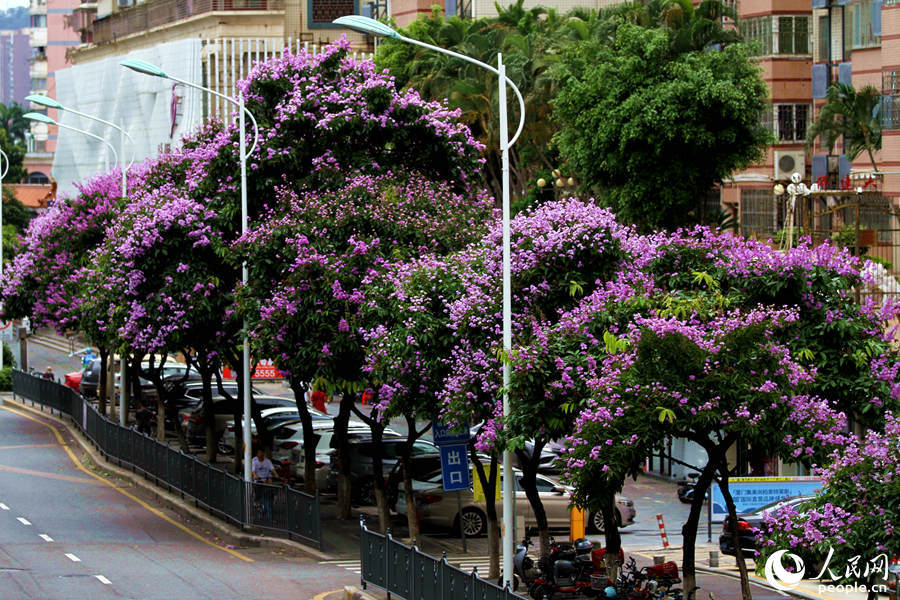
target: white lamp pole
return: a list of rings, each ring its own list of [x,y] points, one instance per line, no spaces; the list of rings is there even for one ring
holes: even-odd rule
[[[7,173],[10,165],[8,157],[4,151],[0,150],[0,157],[2,157],[3,164],[0,168],[0,281],[2,281],[3,267],[3,234],[2,236],[3,223],[2,212],[3,214],[2,188],[3,180]],[[2,341],[0,341],[0,370],[3,370],[4,352],[4,345]],[[2,310],[2,304],[0,304],[0,310]]]
[[[507,78],[501,54],[498,52],[498,68],[461,54],[436,46],[403,36],[390,27],[374,19],[357,15],[335,18],[334,23],[362,33],[391,38],[455,57],[483,68],[499,76],[498,94],[500,127],[500,146],[502,161],[502,225],[503,229],[502,288],[503,293],[502,306],[504,360],[503,367],[503,417],[510,413],[508,387],[510,379],[509,357],[511,350],[511,277],[510,252],[510,212],[509,149],[522,132],[525,118],[525,105],[520,92],[513,82]],[[514,546],[514,478],[512,464],[512,453],[505,449],[503,456],[502,498],[503,502],[503,545],[502,549],[504,585],[512,587]],[[512,140],[508,140],[506,89],[507,85],[513,90],[518,100],[520,108],[519,126]]]
[[[138,59],[126,59],[119,64],[137,72],[174,81],[221,98],[237,107],[239,115],[240,141],[241,210],[241,233],[245,234],[248,227],[246,165],[248,156],[253,152],[258,142],[259,134],[255,118],[244,106],[244,97],[240,94],[235,98],[171,75],[155,65]],[[244,447],[243,458],[243,474],[246,481],[251,481],[251,412],[249,339],[246,322],[244,320],[243,332],[242,375],[244,381],[243,404],[242,442]],[[254,140],[249,152],[246,148],[246,137],[245,116],[249,116],[255,131]],[[242,282],[245,286],[249,278],[246,261],[242,265]]]
[[[120,156],[125,157],[125,138],[127,137],[132,146],[132,154],[128,166],[122,165],[121,182],[122,197],[127,199],[127,173],[133,164],[135,155],[135,146],[133,138],[120,126],[95,116],[89,115],[66,107],[50,97],[42,95],[29,95],[24,100],[61,111],[66,111],[81,117],[101,123],[113,128],[120,132]],[[127,395],[126,368],[124,356],[120,356],[120,378],[119,421],[121,426],[126,426],[126,401]]]

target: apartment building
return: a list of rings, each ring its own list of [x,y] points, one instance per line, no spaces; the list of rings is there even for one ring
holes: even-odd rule
[[[28,28],[20,30],[0,31],[0,103],[7,104],[15,102],[23,105],[25,96],[30,93],[31,87],[29,68],[31,50],[30,46]]]
[[[56,73],[69,65],[68,51],[81,43],[81,34],[74,28],[73,16],[80,5],[80,0],[31,0],[29,7],[30,20],[29,37],[31,49],[30,75],[31,81],[31,93],[46,94],[56,97]],[[56,148],[58,133],[57,127],[35,122],[31,128],[24,164],[29,173],[29,183],[46,183],[51,172],[53,155]],[[34,105],[26,108],[40,112],[47,112],[53,118],[58,118],[56,111]]]

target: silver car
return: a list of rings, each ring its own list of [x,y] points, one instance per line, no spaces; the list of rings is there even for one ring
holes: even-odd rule
[[[482,501],[475,503],[473,489],[461,492],[461,511],[456,492],[443,491],[441,472],[437,471],[422,479],[413,481],[421,524],[452,529],[462,528],[467,537],[483,535],[487,530],[486,504]],[[568,528],[570,521],[570,488],[562,485],[546,476],[538,474],[536,480],[538,491],[547,515],[548,525],[552,528]],[[521,472],[516,470],[516,514],[525,516],[525,527],[535,527],[537,523],[530,504],[520,484]],[[616,513],[620,528],[633,524],[636,513],[633,503],[629,498],[616,494]],[[599,512],[588,514],[586,526],[589,532],[599,532],[603,530],[603,518]],[[402,483],[395,509],[398,514],[406,514],[406,496],[402,491]],[[502,513],[502,503],[497,502],[497,511]]]

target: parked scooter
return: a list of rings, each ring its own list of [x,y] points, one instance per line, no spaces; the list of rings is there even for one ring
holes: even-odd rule
[[[699,474],[695,472],[687,473],[687,478],[682,480],[678,481],[678,488],[677,492],[679,500],[683,503],[691,503],[695,487]]]

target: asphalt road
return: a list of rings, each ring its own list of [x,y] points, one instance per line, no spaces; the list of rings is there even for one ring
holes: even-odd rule
[[[100,470],[95,472],[83,466],[78,447],[61,427],[50,426],[14,407],[0,405],[0,596],[3,600],[140,598],[145,599],[329,599],[338,597],[336,590],[359,582],[357,574],[269,548],[230,548],[202,530],[202,526],[182,520],[177,514],[154,507],[148,497],[125,481],[111,479]]]

